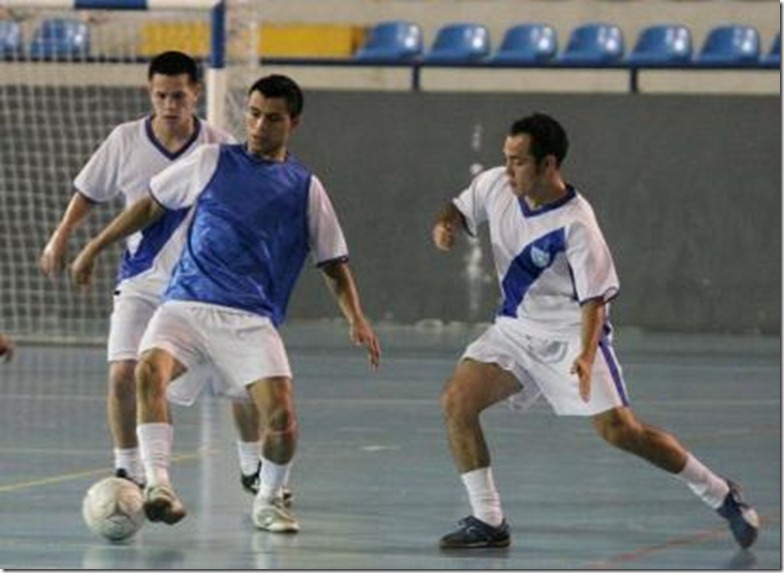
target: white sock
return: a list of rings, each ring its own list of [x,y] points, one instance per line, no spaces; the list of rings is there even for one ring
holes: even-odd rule
[[[260,459],[261,441],[248,442],[237,440],[237,448],[240,466],[242,474],[247,475],[251,475],[256,473]]]
[[[144,481],[144,471],[142,466],[138,446],[131,448],[114,448],[114,459],[115,469],[123,469],[127,472],[129,477],[135,481],[140,482]]]
[[[169,469],[173,439],[173,425],[166,423],[147,423],[137,425],[137,434],[142,463],[144,467],[147,485],[152,486],[165,484],[170,485]]]
[[[494,483],[491,467],[486,467],[470,471],[461,475],[462,480],[468,493],[470,503],[474,517],[492,526],[497,527],[503,522],[503,512],[501,508],[500,497]]]
[[[261,460],[262,462],[260,476],[259,491],[256,497],[266,500],[270,500],[280,495],[282,486],[287,483],[291,466],[291,462],[282,465],[271,461],[262,456]]]
[[[705,466],[691,454],[689,452],[685,467],[676,477],[686,483],[690,489],[708,505],[713,509],[718,509],[722,504],[729,491],[729,487],[726,480],[718,476]]]

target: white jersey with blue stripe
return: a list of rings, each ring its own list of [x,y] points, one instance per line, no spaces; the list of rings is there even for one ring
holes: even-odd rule
[[[102,203],[110,200],[117,196],[122,196],[126,207],[147,196],[150,179],[155,175],[179,159],[189,155],[202,144],[230,142],[234,141],[231,135],[208,124],[197,118],[193,135],[177,153],[171,153],[157,141],[152,130],[151,117],[118,124],[103,142],[74,180],[74,186],[79,193],[91,202]],[[187,215],[187,210],[172,212],[149,227],[128,237],[118,276],[123,290],[130,289],[146,294],[160,296],[165,288],[184,241],[184,221]]]
[[[241,310],[267,317],[277,326],[283,321],[290,295],[308,253],[312,251],[314,262],[318,265],[337,260],[347,260],[348,253],[344,237],[330,200],[320,181],[291,155],[281,162],[264,160],[249,153],[244,145],[206,145],[152,179],[150,189],[152,196],[167,210],[177,210],[195,205],[186,243],[165,295],[166,300],[193,301]]]
[[[582,319],[580,305],[594,299],[610,300],[618,294],[619,283],[611,254],[590,205],[584,197],[569,185],[565,198],[533,212],[524,200],[513,195],[504,167],[496,167],[482,173],[452,202],[464,216],[469,232],[475,234],[480,223],[488,223],[495,265],[503,297],[497,320],[512,322],[520,332],[544,338],[561,338],[579,335]]]

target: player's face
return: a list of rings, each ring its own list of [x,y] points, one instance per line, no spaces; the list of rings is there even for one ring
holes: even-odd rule
[[[160,74],[154,74],[150,81],[149,88],[150,96],[156,120],[163,129],[175,130],[189,124],[195,112],[199,93],[198,85],[191,82],[187,74],[172,76]]]
[[[520,197],[530,195],[538,189],[543,183],[544,170],[542,166],[537,164],[535,157],[530,153],[531,139],[527,133],[514,136],[508,136],[505,141],[503,151],[505,158],[505,167],[508,180],[514,194]]]
[[[291,132],[298,125],[299,118],[292,118],[288,111],[285,99],[281,98],[268,98],[259,92],[254,90],[250,95],[246,112],[246,128],[248,140],[248,148],[250,152],[263,158],[281,160],[285,158],[286,149]]]

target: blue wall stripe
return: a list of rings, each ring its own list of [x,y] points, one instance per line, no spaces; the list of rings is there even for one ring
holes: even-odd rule
[[[212,9],[211,28],[211,40],[210,67],[213,69],[221,69],[225,67],[225,2],[223,0]]]

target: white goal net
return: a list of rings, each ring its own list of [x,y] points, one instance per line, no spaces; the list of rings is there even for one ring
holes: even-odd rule
[[[0,54],[0,330],[23,340],[51,342],[102,342],[106,337],[116,270],[123,250],[119,245],[101,257],[92,288],[85,292],[73,288],[65,273],[52,280],[37,269],[39,256],[73,194],[72,179],[116,124],[149,114],[150,105],[146,89],[148,59],[165,49],[180,49],[200,58],[205,71],[210,47],[210,10],[142,11],[59,11],[30,8],[0,9],[0,36],[11,27],[21,34],[20,50],[9,49],[8,36]],[[224,126],[235,132],[246,85],[258,72],[255,28],[258,16],[250,0],[229,2],[226,11],[228,88]],[[120,200],[96,207],[69,243],[69,261],[91,236],[123,208]],[[59,51],[56,34],[69,35],[73,51]],[[44,45],[33,46],[36,37],[44,31]],[[72,35],[87,31],[86,41]],[[205,102],[202,97],[200,113],[204,118]]]

